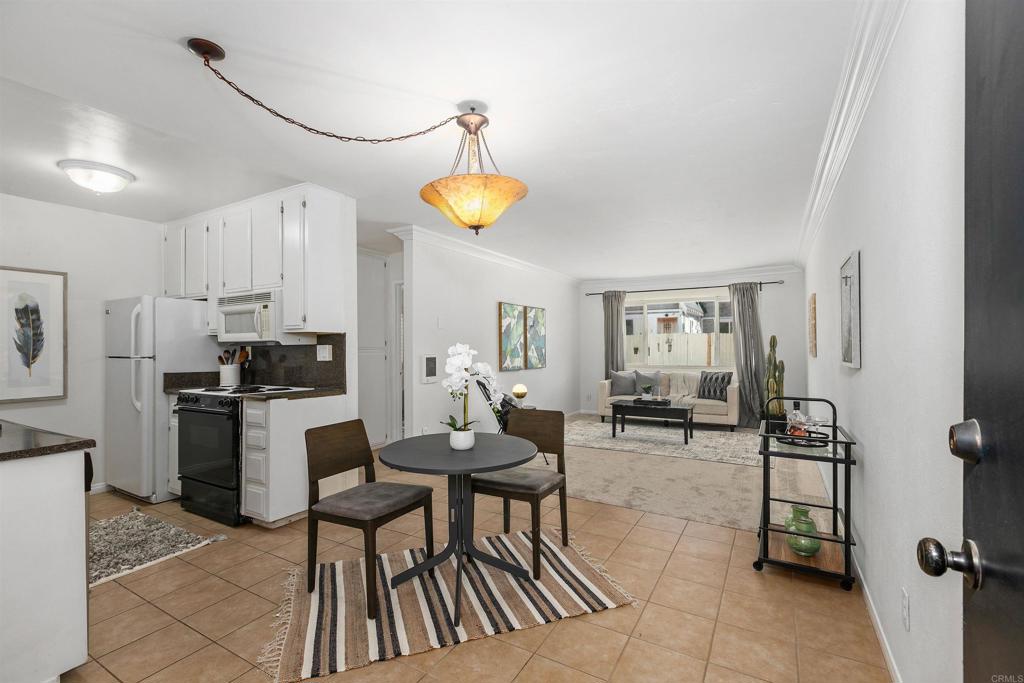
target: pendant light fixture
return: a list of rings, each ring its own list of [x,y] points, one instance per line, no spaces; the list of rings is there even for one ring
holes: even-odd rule
[[[348,136],[318,129],[285,115],[266,105],[226,77],[210,63],[225,59],[225,51],[217,44],[203,38],[190,38],[187,42],[188,49],[202,60],[206,68],[245,99],[279,119],[313,134],[331,138],[343,142],[361,142],[375,144],[402,141],[427,134],[455,120],[463,131],[455,161],[448,175],[427,183],[420,191],[421,199],[436,208],[456,226],[474,230],[475,234],[494,223],[508,207],[527,195],[527,186],[515,178],[500,174],[491,156],[483,131],[490,121],[472,107],[470,113],[449,117],[425,129],[407,134],[382,138],[368,138],[361,136]],[[480,141],[495,172],[485,172],[480,150]],[[466,173],[455,174],[464,155],[466,159]]]
[[[436,208],[458,227],[474,230],[475,234],[494,223],[508,207],[527,195],[527,186],[517,179],[500,174],[490,154],[483,131],[489,122],[488,117],[477,113],[474,107],[470,113],[460,115],[456,121],[463,131],[456,158],[449,175],[427,183],[419,193],[423,200]],[[480,150],[480,141],[496,173],[485,173]],[[454,174],[464,154],[466,158],[466,174]]]

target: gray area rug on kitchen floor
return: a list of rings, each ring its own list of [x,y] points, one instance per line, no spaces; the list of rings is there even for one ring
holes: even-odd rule
[[[89,532],[89,585],[120,576],[158,561],[204,545],[216,539],[206,538],[136,510],[104,520],[92,521]]]

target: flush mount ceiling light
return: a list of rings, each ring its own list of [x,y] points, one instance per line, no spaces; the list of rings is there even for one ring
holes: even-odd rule
[[[188,49],[203,60],[204,66],[242,97],[279,119],[313,134],[331,138],[343,142],[361,142],[373,144],[403,141],[430,133],[454,121],[463,129],[455,161],[448,175],[429,182],[420,191],[421,199],[436,208],[456,226],[472,230],[476,233],[494,223],[508,207],[527,195],[527,186],[517,179],[500,174],[491,156],[483,131],[490,121],[473,107],[469,113],[449,117],[423,130],[401,135],[382,138],[368,138],[360,136],[348,136],[318,129],[291,118],[266,105],[223,75],[211,62],[224,60],[225,51],[213,42],[198,37],[187,40]],[[495,173],[485,172],[478,144],[482,142]],[[464,155],[466,159],[466,173],[455,173]]]
[[[57,162],[57,166],[66,173],[74,183],[97,193],[108,193],[119,192],[136,179],[132,173],[117,167],[93,161],[72,159],[66,159]]]

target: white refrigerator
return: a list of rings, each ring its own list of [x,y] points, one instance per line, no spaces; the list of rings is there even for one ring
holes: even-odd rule
[[[168,472],[169,417],[168,399],[163,390],[163,373],[217,371],[216,357],[220,350],[216,338],[208,335],[207,302],[147,296],[105,302],[105,435],[102,443],[107,484],[120,491],[156,503],[176,497],[168,489],[169,476],[178,474]]]

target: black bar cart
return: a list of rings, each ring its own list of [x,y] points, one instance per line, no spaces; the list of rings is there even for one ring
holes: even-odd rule
[[[786,397],[771,397],[764,405],[764,414],[769,418],[761,422],[759,433],[763,472],[763,494],[758,558],[752,565],[759,572],[768,564],[839,580],[843,590],[852,590],[855,580],[852,570],[851,548],[855,544],[848,524],[851,506],[850,468],[857,463],[852,456],[852,448],[856,443],[838,423],[836,406],[826,398]],[[832,505],[774,497],[771,491],[771,458],[796,459],[830,464],[832,480]],[[831,410],[831,422],[817,425],[805,436],[794,436],[786,433],[786,418],[771,418],[769,408],[774,401],[798,401],[803,404],[826,404]],[[772,520],[772,502],[830,511],[831,531],[803,532]],[[797,553],[786,540],[792,536],[820,540],[820,549],[810,555]],[[840,497],[839,467],[844,471]]]

